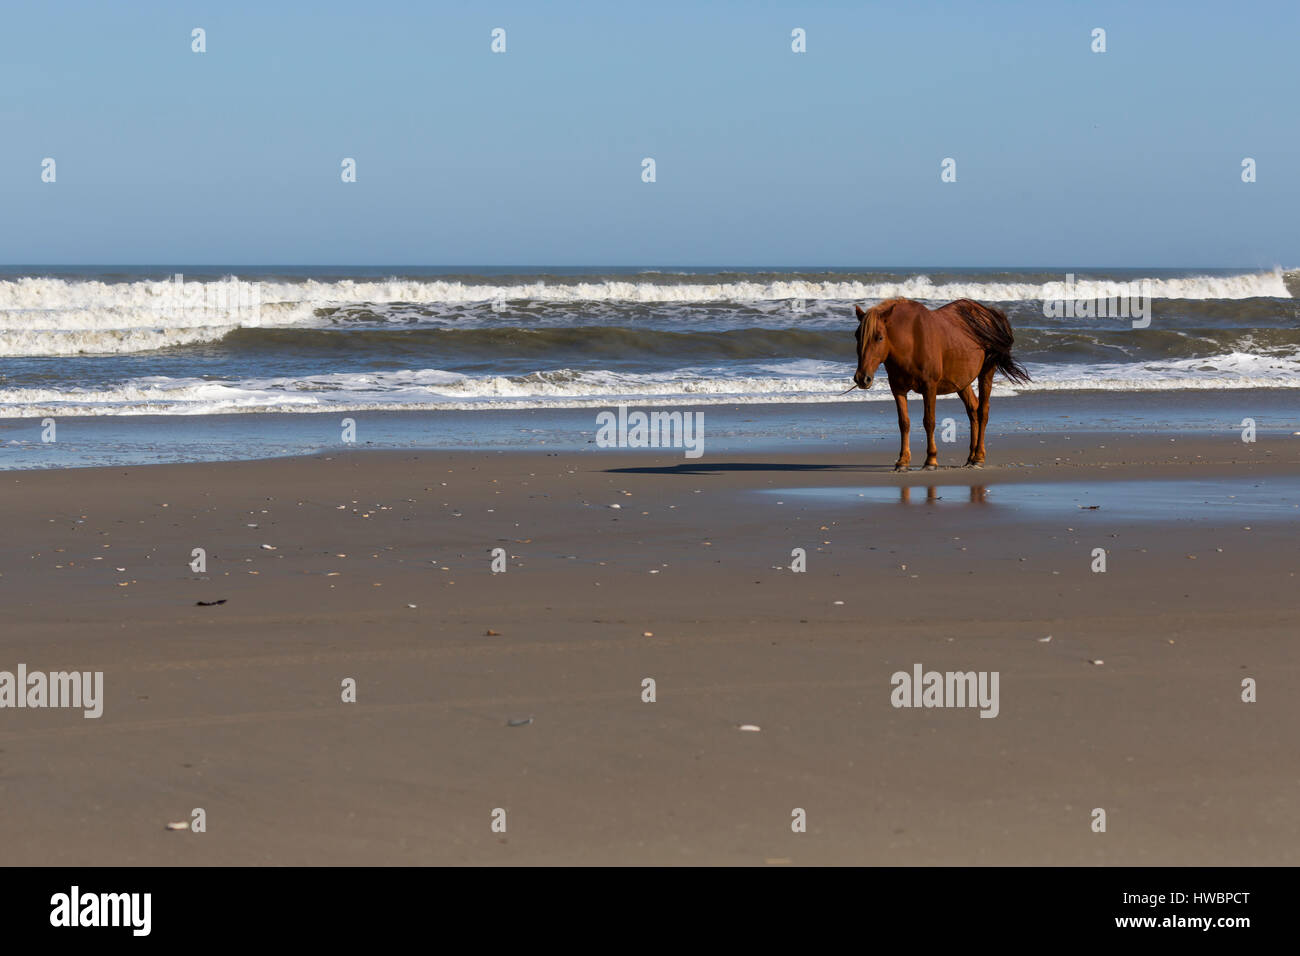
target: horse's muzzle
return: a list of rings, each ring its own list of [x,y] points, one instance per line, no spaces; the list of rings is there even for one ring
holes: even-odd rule
[[[873,382],[874,377],[863,376],[862,374],[858,374],[853,378],[858,387],[862,389],[869,389]]]

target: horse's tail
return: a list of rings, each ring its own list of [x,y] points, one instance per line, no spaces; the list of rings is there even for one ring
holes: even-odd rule
[[[974,339],[986,350],[986,369],[993,366],[1014,384],[1024,384],[1030,381],[1029,373],[1010,355],[1014,339],[1009,322],[1004,312],[995,308],[988,307],[969,299],[956,300],[952,305]]]

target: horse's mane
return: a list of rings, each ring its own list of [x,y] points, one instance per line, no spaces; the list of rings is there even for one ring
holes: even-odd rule
[[[866,312],[865,319],[860,346],[860,350],[865,347],[873,338],[877,327],[878,317],[887,317],[895,306],[909,302],[906,298],[896,297],[878,302]]]

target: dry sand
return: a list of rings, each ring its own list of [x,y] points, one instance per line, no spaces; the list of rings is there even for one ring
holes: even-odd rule
[[[1300,859],[1294,797],[1300,771],[1296,516],[1244,519],[1232,508],[1125,519],[1111,508],[1041,512],[1016,505],[1015,482],[1296,477],[1300,442],[1097,435],[989,439],[991,468],[892,475],[881,456],[777,453],[684,461],[679,453],[361,453],[270,461],[2,474],[0,669],[103,670],[106,702],[98,721],[67,710],[0,710],[0,845],[9,864],[1293,864]],[[986,720],[973,709],[894,709],[890,675],[913,667],[1000,672],[1000,715]],[[764,488],[916,486],[897,503],[760,494]],[[926,504],[924,485],[990,487],[983,506],[950,492]],[[165,831],[199,806],[206,811],[207,833]],[[1242,677],[1258,680],[1258,703],[1240,701]],[[807,573],[788,570],[794,547],[808,550]],[[1108,573],[1090,571],[1095,547],[1108,549]],[[489,570],[495,547],[509,552],[507,573]],[[206,574],[189,569],[194,547],[207,549]],[[791,832],[792,809],[807,810],[807,833]],[[343,679],[356,679],[357,703],[341,702]],[[1093,833],[1091,811],[1106,808],[1107,832]],[[493,809],[507,810],[507,832],[491,831]],[[657,702],[642,702],[642,679],[656,680]]]

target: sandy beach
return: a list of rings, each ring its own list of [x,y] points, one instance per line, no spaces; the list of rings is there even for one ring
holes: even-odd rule
[[[0,272],[0,860],[15,876],[0,905],[7,938],[250,940],[274,925],[300,945],[423,925],[429,868],[476,868],[507,889],[440,894],[459,918],[553,907],[512,871],[635,869],[822,868],[870,879],[873,908],[902,936],[1021,940],[1286,928],[1280,880],[1300,859],[1300,129],[1276,119],[1294,113],[1297,4],[1156,4],[914,3],[464,5],[383,1],[369,4],[12,4],[3,17]],[[741,875],[707,905],[729,915],[754,897]]]
[[[995,434],[987,469],[892,474],[884,444],[843,451],[718,454],[687,462],[679,452],[344,452],[280,460],[4,473],[0,669],[103,671],[103,716],[87,720],[79,710],[11,709],[0,712],[0,833],[8,864],[1085,864],[1296,864],[1300,832],[1291,804],[1300,768],[1291,736],[1300,719],[1295,501],[1300,439],[1150,433]],[[921,664],[926,670],[999,672],[1001,698],[995,720],[969,708],[894,708],[890,675]],[[166,831],[203,808],[207,832]],[[1258,703],[1242,702],[1242,679],[1258,681]],[[1093,808],[1106,809],[1106,833],[1092,832]],[[794,548],[806,550],[806,572],[790,571]],[[206,549],[206,572],[191,570],[193,548]],[[806,811],[806,832],[791,831],[794,810]],[[495,548],[508,556],[505,573],[492,572]],[[356,702],[341,700],[346,678],[356,681]],[[506,832],[492,830],[495,809],[506,811]]]

